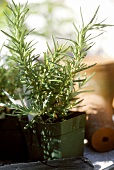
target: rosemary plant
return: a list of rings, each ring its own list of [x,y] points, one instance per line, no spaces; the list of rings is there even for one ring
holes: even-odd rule
[[[9,39],[11,43],[5,46],[10,49],[12,55],[12,59],[17,63],[17,69],[19,70],[19,74],[20,80],[26,90],[24,96],[27,101],[26,105],[24,101],[20,94],[21,105],[17,104],[13,98],[5,91],[5,93],[9,98],[11,102],[7,106],[18,110],[18,115],[27,115],[29,114],[33,116],[32,123],[37,120],[43,122],[53,122],[62,121],[68,117],[70,109],[78,107],[82,100],[77,96],[81,93],[84,93],[83,87],[90,78],[81,72],[93,66],[87,66],[83,61],[83,60],[87,54],[87,51],[95,44],[91,40],[96,37],[91,37],[91,34],[88,34],[89,31],[98,29],[101,33],[99,35],[103,33],[102,29],[110,25],[103,24],[103,22],[96,23],[97,14],[100,7],[98,7],[94,15],[88,24],[84,25],[83,17],[81,12],[82,24],[81,30],[74,25],[76,35],[75,40],[67,39],[67,43],[66,41],[65,44],[61,44],[52,37],[53,45],[52,49],[47,42],[47,52],[44,52],[43,59],[41,63],[39,59],[40,55],[34,54],[34,46],[33,41],[28,42],[27,37],[29,34],[25,28],[24,25],[27,14],[29,10],[26,3],[22,9],[20,5],[16,5],[13,0],[12,1],[12,5],[9,4],[7,7],[12,13],[11,18],[5,13],[8,23],[10,33],[2,31]],[[67,52],[70,50],[70,54]]]

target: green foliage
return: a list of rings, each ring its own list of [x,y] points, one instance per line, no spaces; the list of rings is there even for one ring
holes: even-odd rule
[[[2,103],[6,103],[8,100],[7,96],[4,94],[3,89],[9,93],[11,95],[16,94],[16,87],[17,89],[16,84],[15,80],[16,82],[15,72],[12,71],[3,67],[2,65],[0,68],[0,100]]]
[[[7,2],[6,0],[0,0],[0,27],[2,27],[2,28],[7,24],[6,21],[4,14],[4,12],[3,12],[5,9]]]
[[[5,90],[5,94],[10,98],[11,102],[8,106],[17,110],[19,115],[30,115],[34,116],[32,123],[36,120],[46,122],[52,122],[61,121],[67,118],[70,109],[78,107],[82,100],[78,97],[80,93],[84,93],[83,87],[90,78],[81,72],[93,66],[87,66],[83,61],[88,51],[94,43],[89,40],[93,39],[90,34],[88,35],[89,31],[98,29],[102,31],[102,29],[109,25],[102,24],[104,22],[96,23],[97,14],[99,7],[96,11],[93,17],[90,21],[85,27],[83,19],[81,12],[82,22],[82,27],[83,28],[79,29],[74,25],[76,35],[74,40],[69,40],[65,44],[61,44],[52,37],[53,45],[53,50],[47,42],[47,52],[44,52],[43,61],[42,63],[39,58],[41,56],[34,54],[34,45],[32,41],[28,42],[26,37],[30,34],[28,33],[24,26],[25,19],[27,14],[29,10],[26,3],[22,9],[20,5],[16,5],[13,0],[13,5],[7,5],[12,14],[11,18],[6,14],[10,31],[10,34],[6,32],[1,31],[8,36],[11,43],[5,46],[10,49],[12,56],[12,60],[16,62],[19,73],[19,78],[21,82],[25,88],[25,92],[24,96],[27,101],[27,107],[20,94],[20,98],[22,105],[18,105],[9,95]],[[72,51],[69,55],[68,51]]]
[[[15,95],[15,98],[18,98],[18,95],[17,95],[21,90],[22,92],[21,87],[22,89],[21,83],[18,78],[18,70],[14,68],[15,64],[15,62],[11,60],[10,61],[10,56],[6,55],[8,56],[6,58],[3,54],[3,56],[0,56],[0,64],[1,62],[0,67],[0,102],[5,103],[9,101],[9,100],[5,94],[4,95],[3,89],[8,92],[11,96]],[[2,49],[1,47],[1,49],[0,52]]]

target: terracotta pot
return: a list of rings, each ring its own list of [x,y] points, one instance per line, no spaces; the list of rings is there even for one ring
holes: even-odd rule
[[[91,68],[89,68],[86,72],[88,76],[92,75],[94,72],[95,74],[86,85],[85,87],[88,89],[93,90],[92,93],[92,94],[96,94],[100,95],[106,99],[106,100],[112,104],[112,102],[114,95],[114,87],[113,89],[114,82],[114,78],[113,74],[114,70],[114,60],[113,62],[110,58],[110,61],[109,59],[97,56],[93,57],[92,56],[85,58],[84,62],[88,65],[94,64],[97,63],[96,65]]]
[[[87,72],[86,72],[88,76],[95,72],[95,74],[89,82],[87,83],[85,88],[93,91],[89,93],[86,93],[79,96],[84,99],[82,105],[86,105],[79,110],[81,111],[85,111],[87,120],[86,121],[86,137],[91,144],[93,148],[97,151],[101,152],[108,151],[114,149],[114,125],[112,117],[113,117],[113,110],[112,103],[114,95],[114,75],[113,77],[114,69],[114,61],[107,59],[109,58],[98,57],[100,56],[94,57],[90,56],[92,57],[88,57],[83,61],[86,62],[88,66],[89,65],[96,63],[97,63],[97,65],[87,70]]]
[[[101,96],[99,96],[94,94],[92,95],[88,95],[85,99],[84,97],[85,101],[82,103],[85,104],[85,109],[83,106],[83,110],[86,111],[86,137],[93,148],[97,151],[102,152],[109,151],[114,149],[114,124],[112,118],[113,114],[113,110],[109,103]]]

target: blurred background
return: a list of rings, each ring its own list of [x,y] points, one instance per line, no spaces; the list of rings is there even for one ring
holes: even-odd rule
[[[29,12],[29,16],[26,21],[26,27],[30,30],[34,28],[35,28],[34,32],[32,34],[32,38],[30,35],[30,39],[35,39],[35,41],[38,41],[37,47],[37,52],[40,53],[44,52],[46,49],[46,41],[51,42],[51,35],[62,37],[66,37],[70,38],[73,37],[74,30],[72,22],[73,23],[77,24],[75,25],[81,25],[80,8],[81,7],[85,24],[89,22],[98,6],[100,5],[100,8],[98,14],[98,20],[101,21],[105,19],[106,19],[105,23],[114,24],[114,1],[112,0],[98,0],[100,1],[92,0],[61,0],[28,0],[29,8],[30,8]],[[107,56],[113,58],[114,56],[113,51],[114,29],[113,27],[109,27],[104,34],[96,39],[94,40],[97,42],[90,51],[89,53],[92,55],[98,55]],[[0,0],[0,28],[3,29],[7,29],[6,24],[5,17],[3,13],[6,9],[6,4],[10,2],[11,4],[11,0]],[[0,45],[1,47],[5,40],[6,41],[5,37],[1,32],[0,34]],[[13,0],[17,3],[25,4],[28,1],[24,0]]]

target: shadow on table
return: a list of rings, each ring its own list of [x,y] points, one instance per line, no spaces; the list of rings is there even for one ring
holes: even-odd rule
[[[114,164],[114,150],[106,152],[97,152],[91,148],[88,144],[85,144],[84,152],[84,156],[90,160],[94,166],[95,170],[99,170],[103,169],[102,170],[111,165]]]

